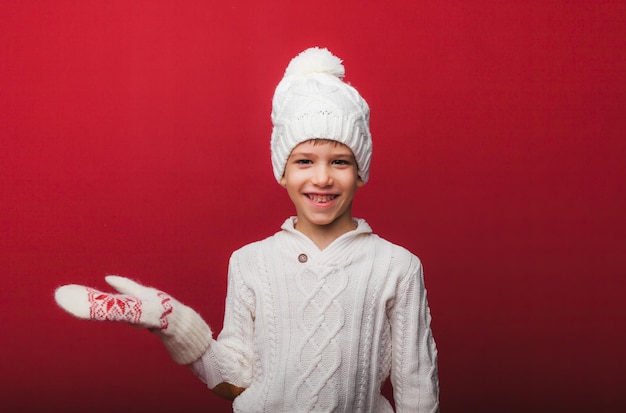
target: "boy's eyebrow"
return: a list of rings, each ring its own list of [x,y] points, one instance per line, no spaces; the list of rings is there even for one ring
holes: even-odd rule
[[[297,152],[295,151],[291,153],[290,156],[311,156],[314,154],[310,152]]]

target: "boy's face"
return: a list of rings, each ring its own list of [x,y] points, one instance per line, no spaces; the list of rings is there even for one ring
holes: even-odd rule
[[[341,228],[345,225],[347,229],[353,229],[351,212],[352,200],[357,189],[364,185],[358,174],[357,165],[352,151],[346,146],[335,141],[317,140],[308,140],[295,147],[287,160],[284,174],[280,182],[287,190],[290,197],[296,208],[298,219],[297,226],[300,231],[305,232],[331,226]]]

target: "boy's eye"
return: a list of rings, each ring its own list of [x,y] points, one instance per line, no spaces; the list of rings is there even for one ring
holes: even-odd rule
[[[307,159],[299,159],[295,160],[295,163],[298,164],[308,164],[312,163],[312,161]]]
[[[338,159],[331,162],[334,164],[337,165],[350,165],[350,162],[346,160],[341,159]]]

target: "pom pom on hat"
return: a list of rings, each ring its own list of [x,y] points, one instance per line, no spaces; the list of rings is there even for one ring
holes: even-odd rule
[[[336,76],[342,80],[345,75],[345,69],[340,58],[335,56],[325,48],[314,47],[307,49],[291,60],[285,72],[285,76],[296,75],[305,75],[313,73],[324,73]]]
[[[283,78],[276,88],[272,102],[272,119],[273,127],[271,139],[271,148],[272,164],[276,180],[280,181],[284,172],[286,162],[291,152],[298,144],[311,139],[325,139],[334,140],[344,144],[352,150],[357,163],[359,176],[365,184],[369,178],[369,169],[372,152],[372,142],[369,127],[369,107],[356,89],[342,80],[345,74],[345,70],[341,60],[325,48],[314,47],[304,51],[292,59],[287,67]]]

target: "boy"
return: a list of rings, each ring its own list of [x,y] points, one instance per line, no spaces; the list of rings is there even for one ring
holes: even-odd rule
[[[419,258],[409,252],[376,236],[364,220],[352,218],[351,209],[355,192],[368,181],[372,146],[369,128],[369,106],[354,88],[343,82],[344,69],[341,60],[325,49],[309,48],[293,59],[276,89],[272,104],[271,156],[275,178],[287,191],[297,215],[286,220],[278,234],[236,250],[230,259],[224,327],[217,340],[197,313],[162,292],[113,275],[106,279],[120,294],[110,294],[75,285],[60,287],[55,294],[58,304],[80,318],[130,322],[151,329],[158,334],[176,362],[189,365],[194,373],[219,395],[234,398],[234,412],[360,412],[383,413],[395,411],[379,391],[389,375],[392,379],[396,412],[438,412],[437,352],[430,328],[430,316]]]

